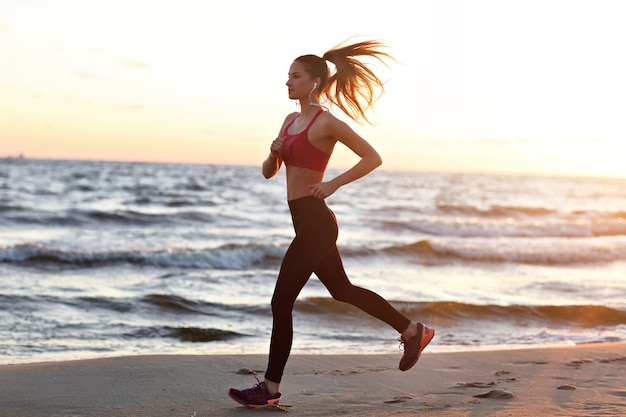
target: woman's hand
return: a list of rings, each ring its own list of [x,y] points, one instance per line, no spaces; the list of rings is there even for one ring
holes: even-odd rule
[[[319,199],[324,199],[332,195],[339,188],[334,182],[330,181],[331,182],[322,182],[310,185],[309,186],[311,195]]]
[[[262,165],[262,172],[264,177],[268,179],[276,175],[280,168],[282,164],[281,158],[279,158],[281,150],[284,145],[285,139],[284,137],[280,137],[275,139],[272,143],[270,147],[270,154],[264,161]]]
[[[270,152],[272,156],[277,158],[279,156],[282,149],[284,145],[284,143],[286,139],[285,137],[277,137],[272,143],[270,147]]]

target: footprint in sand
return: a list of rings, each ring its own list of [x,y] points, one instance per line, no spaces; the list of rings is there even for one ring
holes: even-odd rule
[[[238,374],[249,374],[256,375],[259,373],[257,372],[262,372],[264,371],[258,371],[248,368],[241,368],[235,372]]]
[[[291,406],[277,405],[273,405],[265,407],[262,409],[269,411],[277,411],[286,412],[290,410],[286,407],[290,407]]]
[[[483,394],[474,395],[473,397],[480,398],[504,399],[509,399],[513,397],[513,395],[511,392],[504,390],[492,390],[488,392]]]
[[[384,403],[391,404],[398,403],[402,403],[407,401],[413,399],[413,397],[407,395],[403,395],[394,398],[391,400],[384,401]]]
[[[594,361],[590,359],[581,359],[579,360],[574,360],[566,364],[568,366],[572,367],[576,369],[580,368],[580,366],[586,363],[591,363]]]
[[[604,363],[610,363],[620,361],[626,361],[626,356],[624,356],[622,357],[610,358],[600,359],[599,362]]]
[[[493,381],[488,383],[476,382],[464,383],[466,382],[457,383],[457,388],[489,388],[497,384]]]

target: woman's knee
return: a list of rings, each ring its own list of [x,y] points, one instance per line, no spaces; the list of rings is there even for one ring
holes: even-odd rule
[[[332,297],[337,301],[351,303],[354,298],[355,292],[355,287],[351,285],[335,289],[329,291]]]

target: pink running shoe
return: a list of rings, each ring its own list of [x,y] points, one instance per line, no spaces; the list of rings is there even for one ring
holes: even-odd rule
[[[435,330],[428,327],[421,323],[417,323],[418,333],[414,336],[407,340],[401,336],[399,340],[404,347],[404,354],[399,363],[399,369],[402,371],[406,371],[413,367],[420,357],[421,353],[434,337]]]
[[[281,394],[280,392],[272,395],[267,390],[265,382],[259,382],[258,384],[251,388],[243,390],[239,390],[232,388],[229,389],[228,394],[233,400],[249,408],[260,408],[268,406],[279,406]]]

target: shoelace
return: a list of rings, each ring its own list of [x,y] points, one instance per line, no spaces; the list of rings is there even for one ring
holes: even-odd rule
[[[253,394],[267,392],[265,388],[261,386],[262,382],[255,376],[257,375],[253,375],[257,381],[258,382],[254,387],[241,391],[244,393],[248,393]]]
[[[404,346],[406,342],[407,341],[403,339],[401,335],[398,339],[399,343],[399,350],[403,351],[404,350]]]

